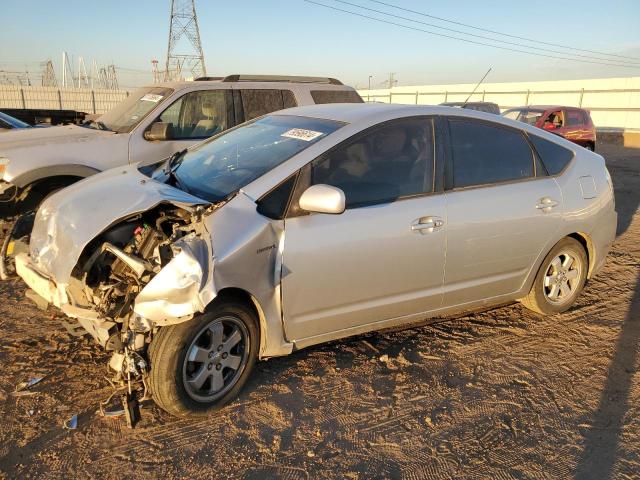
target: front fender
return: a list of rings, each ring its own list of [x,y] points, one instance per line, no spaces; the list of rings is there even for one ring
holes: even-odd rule
[[[100,170],[81,164],[62,164],[60,165],[53,165],[30,170],[19,175],[14,178],[11,183],[19,188],[23,188],[37,181],[52,177],[65,176],[69,176],[85,178],[95,174],[100,173]]]

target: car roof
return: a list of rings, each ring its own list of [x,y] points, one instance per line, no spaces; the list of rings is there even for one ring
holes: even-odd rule
[[[522,106],[509,108],[509,110],[519,109],[538,110],[542,111],[562,109],[573,110],[579,110],[586,111],[585,109],[578,107],[559,105],[529,105],[525,106]]]
[[[144,86],[143,88],[152,88],[156,87],[165,88],[170,88],[174,90],[178,90],[197,87],[203,89],[210,87],[220,88],[221,85],[235,86],[242,85],[242,88],[251,89],[290,89],[294,86],[317,90],[355,90],[351,87],[346,85],[319,81],[296,81],[294,76],[289,80],[267,80],[265,75],[263,80],[258,76],[253,80],[224,81],[224,78],[215,78],[203,80],[162,82]]]
[[[457,106],[468,105],[489,106],[497,106],[497,104],[493,102],[476,101],[472,102],[444,102],[439,105],[446,106]]]
[[[382,121],[386,119],[425,115],[453,115],[495,120],[496,115],[469,109],[463,109],[447,106],[425,105],[410,105],[379,103],[334,103],[330,104],[312,105],[291,108],[274,112],[273,115],[292,115],[332,120],[347,123],[358,123],[362,121]]]

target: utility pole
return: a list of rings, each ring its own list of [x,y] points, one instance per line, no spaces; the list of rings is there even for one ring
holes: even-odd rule
[[[160,83],[161,81],[161,75],[160,77],[161,72],[159,72],[158,67],[158,60],[154,59],[150,62],[152,63],[152,68],[153,82],[156,83]]]
[[[398,83],[398,81],[394,79],[395,73],[391,73],[389,74],[388,87],[390,89],[392,89],[393,86]]]
[[[206,76],[206,68],[200,39],[198,23],[195,7],[195,0],[171,0],[170,26],[165,73],[166,80],[184,80],[183,72],[189,69],[194,79],[199,77]],[[178,45],[183,38],[183,45]]]
[[[368,80],[368,89],[371,90],[371,85],[372,75],[369,75]]]
[[[44,70],[42,76],[42,86],[47,87],[53,87],[57,86],[57,82],[55,73],[52,61],[48,60],[44,65]]]

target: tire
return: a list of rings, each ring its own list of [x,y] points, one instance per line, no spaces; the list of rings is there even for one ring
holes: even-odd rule
[[[205,415],[217,410],[237,396],[251,374],[257,358],[260,341],[258,323],[255,313],[245,305],[236,302],[221,304],[185,323],[161,328],[151,342],[148,352],[150,363],[149,386],[156,404],[174,416]]]
[[[544,260],[536,276],[532,287],[529,293],[521,302],[528,309],[543,315],[552,315],[566,311],[573,305],[585,285],[588,267],[588,261],[587,254],[583,246],[575,239],[568,237],[557,243]]]

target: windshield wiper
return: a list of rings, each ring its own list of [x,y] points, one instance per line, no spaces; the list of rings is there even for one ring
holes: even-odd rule
[[[168,158],[165,168],[163,169],[163,173],[168,176],[168,182],[170,185],[172,181],[177,187],[186,192],[191,194],[192,193],[180,179],[176,173],[178,169],[181,164],[184,157],[188,150],[186,148],[182,150],[175,153]]]
[[[94,128],[90,125],[96,125],[98,130],[110,131],[114,131],[109,128],[101,121],[92,120],[88,120],[82,125],[88,128]]]
[[[163,173],[169,175],[173,175],[177,169],[180,165],[185,154],[187,153],[188,149],[184,149],[174,153],[168,159],[165,168],[163,169]]]

